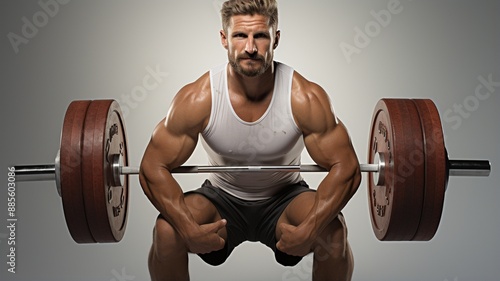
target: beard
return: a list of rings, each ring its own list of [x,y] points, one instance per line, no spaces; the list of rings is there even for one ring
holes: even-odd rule
[[[265,58],[259,55],[250,56],[246,55],[241,55],[234,58],[229,55],[229,63],[233,68],[238,73],[244,76],[251,77],[256,77],[266,72],[269,67],[271,63],[266,61]],[[245,59],[252,59],[252,66],[248,67],[243,65],[241,61]],[[260,66],[254,65],[260,62]]]

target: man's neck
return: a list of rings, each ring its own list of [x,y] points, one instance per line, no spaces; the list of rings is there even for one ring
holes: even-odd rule
[[[275,66],[274,61],[271,66],[262,74],[258,76],[254,77],[250,77],[242,75],[234,70],[232,66],[229,65],[228,78],[228,87],[230,91],[236,94],[246,96],[247,99],[254,101],[260,101],[266,98],[270,93],[271,95],[274,88]]]

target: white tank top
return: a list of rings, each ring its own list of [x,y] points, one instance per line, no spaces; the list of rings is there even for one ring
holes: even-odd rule
[[[256,122],[247,122],[238,117],[234,110],[230,101],[227,83],[227,63],[210,70],[210,76],[212,105],[210,118],[207,126],[202,133],[202,143],[208,155],[209,164],[215,166],[278,165],[300,165],[300,157],[304,147],[302,133],[294,121],[291,106],[291,89],[294,70],[290,67],[280,63],[276,63],[275,72],[275,84],[271,102],[265,113]],[[266,199],[275,194],[288,185],[296,183],[303,179],[299,173],[291,172],[247,172],[237,173],[215,173],[210,175],[209,179],[213,185],[237,197],[247,200],[257,200]]]

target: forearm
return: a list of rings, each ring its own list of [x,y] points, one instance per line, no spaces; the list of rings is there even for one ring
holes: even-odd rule
[[[314,204],[311,210],[303,224],[314,233],[318,234],[331,222],[335,219],[355,193],[359,185],[361,177],[360,174],[359,167],[345,167],[348,166],[339,164],[334,166],[333,166],[329,172],[317,188],[315,200]]]
[[[164,218],[176,229],[181,236],[187,237],[190,230],[198,226],[187,206],[184,201],[184,194],[181,187],[166,168],[154,168],[154,171],[147,172],[148,170],[142,168],[139,177],[141,185],[147,197]]]

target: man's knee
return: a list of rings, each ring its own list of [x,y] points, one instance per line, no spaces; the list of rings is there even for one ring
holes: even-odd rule
[[[167,222],[162,216],[157,218],[156,223],[154,228],[153,243],[153,248],[155,256],[160,259],[166,259],[170,257],[187,251],[186,247],[184,242],[180,236],[170,223]]]

